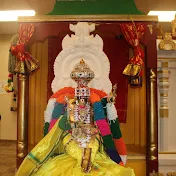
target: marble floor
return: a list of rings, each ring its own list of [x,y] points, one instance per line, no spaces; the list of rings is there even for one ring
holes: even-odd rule
[[[15,175],[16,159],[16,145],[15,141],[1,141],[0,139],[0,176],[13,176]]]

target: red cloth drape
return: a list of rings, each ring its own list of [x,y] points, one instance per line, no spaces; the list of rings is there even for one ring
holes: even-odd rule
[[[142,68],[144,64],[143,57],[144,59],[144,53],[140,46],[140,41],[145,32],[145,28],[144,24],[134,24],[136,23],[127,24],[123,23],[125,24],[120,24],[121,29],[124,36],[127,42],[131,45],[134,50],[134,55],[131,59],[130,57],[129,63],[124,70],[123,74],[130,76],[142,76]],[[133,67],[136,66],[138,67]]]
[[[22,44],[26,45],[32,36],[34,32],[34,30],[35,28],[33,24],[20,24],[19,33],[19,44]]]
[[[11,46],[11,53],[17,57],[18,59],[23,60],[24,60],[25,56],[25,46],[32,36],[34,32],[34,25],[32,24],[20,24],[19,33],[19,40],[18,45],[14,46]]]
[[[15,70],[16,73],[24,74],[28,74],[33,71],[38,67],[38,61],[33,58],[29,53],[25,51],[25,46],[31,38],[34,33],[34,30],[35,28],[33,24],[20,24],[19,33],[19,41],[17,45],[15,46],[11,46],[10,50],[12,54],[12,55],[16,56],[17,60],[17,62]]]

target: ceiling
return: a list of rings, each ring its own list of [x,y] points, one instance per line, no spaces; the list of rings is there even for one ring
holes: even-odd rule
[[[32,9],[36,11],[38,15],[39,14],[46,14],[50,12],[53,8],[56,0],[42,0],[42,2],[41,4],[41,0],[0,0],[0,10],[28,10]],[[175,0],[134,0],[138,9],[143,12],[147,14],[150,10],[174,10],[176,9],[176,5]],[[0,22],[0,34],[13,34],[18,32],[18,26],[17,22]],[[171,25],[167,23],[161,23],[161,24],[165,31],[170,31],[171,29]]]
[[[155,11],[160,11],[158,10],[165,11],[175,11],[176,9],[176,4],[175,0],[134,0],[138,9],[147,14],[148,14],[148,12],[152,10]]]
[[[53,8],[56,0],[42,0],[42,2],[41,4],[41,0],[0,0],[0,10],[34,10],[38,13],[36,14],[46,14],[50,12]],[[18,32],[18,23],[16,22],[0,22],[0,34],[14,34]]]
[[[0,34],[14,34],[18,32],[18,23],[16,22],[0,22]]]

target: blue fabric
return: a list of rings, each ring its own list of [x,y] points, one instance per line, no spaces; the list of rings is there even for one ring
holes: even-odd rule
[[[110,158],[115,162],[119,164],[121,162],[122,162],[121,158],[116,150],[117,149],[106,149],[106,151]]]
[[[52,115],[52,119],[56,119],[60,117],[60,116],[64,114],[64,104],[58,103],[56,101],[56,104],[53,111]]]
[[[93,105],[94,114],[94,118],[95,122],[97,120],[105,119],[105,116],[102,103],[100,102],[95,102]]]

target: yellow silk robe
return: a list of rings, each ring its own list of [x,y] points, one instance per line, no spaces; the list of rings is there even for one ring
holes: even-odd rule
[[[89,144],[92,149],[91,159],[92,165],[91,171],[87,173],[83,172],[81,166],[82,154],[82,150],[75,141],[72,140],[64,149],[65,144],[71,139],[71,135],[60,129],[58,124],[60,120],[58,120],[52,129],[34,148],[28,155],[24,160],[17,172],[15,176],[135,176],[135,175],[132,169],[121,166],[116,163],[109,158],[104,151],[101,143],[99,139],[97,138]],[[60,119],[63,117],[61,115]]]

